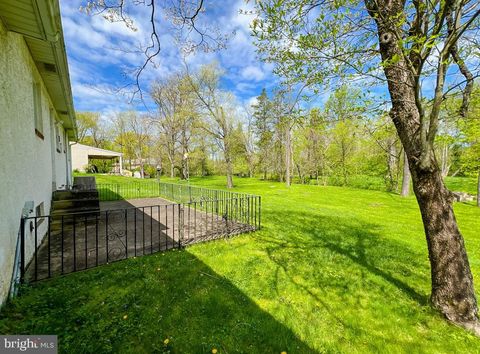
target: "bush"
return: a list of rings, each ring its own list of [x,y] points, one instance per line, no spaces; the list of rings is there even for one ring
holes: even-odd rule
[[[144,173],[152,178],[156,177],[157,173],[156,168],[154,166],[150,165],[145,165],[144,168]]]

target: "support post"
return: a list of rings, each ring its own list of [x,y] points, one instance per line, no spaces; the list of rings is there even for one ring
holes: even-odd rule
[[[24,283],[25,269],[25,219],[23,218],[22,217],[21,222],[20,249],[20,283],[22,284]]]

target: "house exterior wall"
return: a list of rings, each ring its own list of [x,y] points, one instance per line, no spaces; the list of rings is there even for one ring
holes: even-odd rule
[[[63,189],[66,185],[70,184],[68,181],[67,165],[68,157],[67,150],[71,148],[67,136],[63,127],[60,123],[56,122],[53,123],[57,125],[60,141],[60,146],[57,146],[56,135],[53,137],[56,139],[52,139],[52,143],[54,155],[54,168],[55,172],[54,179],[56,189]]]
[[[22,35],[6,31],[0,19],[0,167],[0,230],[0,305],[7,298],[11,281],[23,207],[26,201],[33,201],[35,207],[43,202],[45,214],[49,214],[54,180],[58,187],[72,177],[67,175],[69,146],[67,142],[67,153],[56,151],[53,125],[57,119],[47,92]],[[35,133],[34,95],[33,82],[38,83],[42,122],[41,127],[43,139]],[[26,253],[27,261],[31,258],[34,248],[33,234],[27,226],[26,239]],[[38,229],[39,243],[46,230],[46,221]],[[65,136],[62,126],[60,132]],[[36,215],[35,210],[29,216]]]
[[[81,172],[86,172],[89,162],[89,158],[101,158],[110,159],[121,162],[122,157],[122,153],[117,152],[89,146],[77,143],[73,143],[71,147],[72,160],[73,170],[77,170]]]
[[[81,144],[74,144],[71,149],[72,155],[72,164],[73,170],[77,170],[81,172],[85,172],[85,169],[88,165],[89,160],[88,159],[88,150],[84,148]]]

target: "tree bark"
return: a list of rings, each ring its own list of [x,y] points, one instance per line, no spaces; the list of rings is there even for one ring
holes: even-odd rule
[[[408,196],[410,193],[410,184],[411,176],[407,156],[404,150],[403,155],[404,164],[403,167],[403,172],[402,185],[401,196],[404,197]]]
[[[431,266],[432,289],[431,300],[433,306],[439,310],[451,321],[473,330],[480,334],[477,319],[477,303],[475,295],[472,276],[463,239],[458,228],[452,206],[451,192],[445,187],[439,170],[428,172],[421,171],[417,168],[412,168],[412,179],[415,193],[420,209],[426,235]]]
[[[478,311],[472,276],[463,239],[457,225],[452,206],[452,195],[444,185],[439,166],[434,153],[433,142],[435,122],[430,121],[430,126],[418,96],[419,82],[415,73],[406,61],[399,39],[395,35],[397,28],[396,22],[388,20],[403,12],[404,2],[400,0],[391,0],[378,7],[376,2],[365,2],[372,18],[376,21],[382,61],[387,62],[393,58],[400,58],[394,65],[384,65],[383,69],[388,82],[388,88],[392,105],[390,116],[395,126],[407,156],[412,178],[414,192],[421,212],[428,247],[432,282],[431,301],[433,306],[445,315],[447,319],[480,335],[480,327],[477,316]],[[441,95],[442,87],[441,78],[443,67],[440,67],[437,76],[436,96]]]

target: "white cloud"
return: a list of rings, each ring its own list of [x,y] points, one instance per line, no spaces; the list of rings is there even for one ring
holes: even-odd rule
[[[259,67],[251,65],[250,65],[242,69],[241,74],[242,78],[247,80],[260,81],[264,79],[265,78],[265,74]]]
[[[144,63],[145,57],[142,53],[134,52],[135,48],[148,43],[150,34],[148,8],[141,5],[130,7],[130,14],[138,31],[131,31],[122,23],[110,23],[101,16],[89,16],[79,11],[82,0],[62,1],[62,9],[64,33],[68,56],[73,90],[76,106],[80,109],[103,111],[107,108],[128,106],[128,99],[121,96],[113,97],[104,93],[106,86],[109,90],[132,82],[132,68],[137,68]],[[253,16],[240,14],[239,9],[250,10],[253,4],[245,4],[243,0],[224,1],[221,6],[214,6],[205,13],[206,20],[216,24],[223,33],[237,33],[230,40],[226,50],[210,53],[199,52],[187,57],[187,62],[193,71],[201,65],[217,60],[225,70],[224,84],[226,89],[232,90],[242,101],[259,94],[262,86],[269,87],[275,80],[272,74],[272,65],[259,62],[249,31],[249,25]],[[182,69],[182,56],[168,23],[159,16],[159,25],[157,29],[160,35],[161,51],[155,62],[158,66],[148,65],[142,74],[141,83],[146,95],[152,80],[165,77],[174,72]],[[130,69],[125,76],[121,73]]]
[[[246,101],[246,106],[249,107],[254,106],[252,105],[257,105],[258,103],[258,96],[253,96],[249,98]]]

